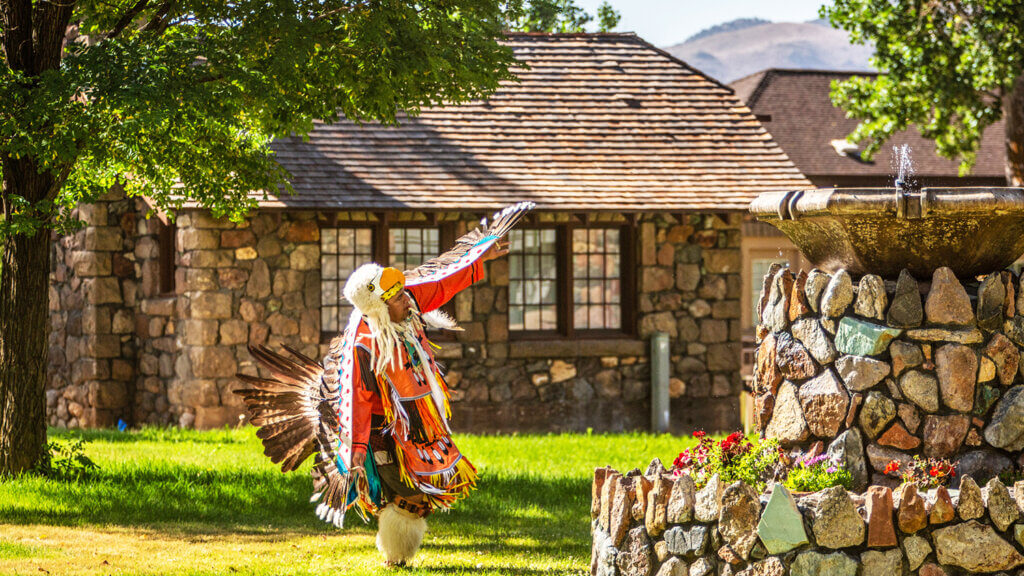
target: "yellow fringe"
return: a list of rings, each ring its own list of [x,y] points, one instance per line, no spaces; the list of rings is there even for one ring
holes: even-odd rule
[[[419,412],[423,425],[423,429],[427,437],[430,441],[434,441],[441,437],[447,435],[447,431],[432,399],[428,396],[423,398],[418,399],[414,402]]]
[[[417,487],[414,483],[409,473],[405,463],[405,456],[404,452],[397,442],[395,444],[395,455],[400,472],[400,479],[408,486],[415,489]]]

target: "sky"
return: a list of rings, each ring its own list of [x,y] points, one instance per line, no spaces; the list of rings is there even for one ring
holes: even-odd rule
[[[622,17],[615,31],[634,32],[652,44],[663,47],[678,43],[706,28],[739,18],[760,18],[776,22],[802,22],[818,18],[818,10],[825,0],[608,0],[612,7],[620,12]],[[576,0],[577,5],[594,15],[602,0]]]

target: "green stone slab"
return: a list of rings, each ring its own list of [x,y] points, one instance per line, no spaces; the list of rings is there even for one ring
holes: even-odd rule
[[[791,494],[782,484],[776,483],[769,500],[765,507],[757,527],[757,533],[769,554],[779,554],[787,552],[809,542],[804,526],[802,517]]]
[[[1000,395],[1000,391],[996,388],[986,385],[979,385],[976,393],[975,406],[973,414],[980,417],[985,415],[998,399]]]
[[[881,354],[886,350],[890,342],[901,334],[902,330],[884,326],[849,317],[843,317],[840,322],[835,339],[836,349],[844,354],[864,356],[869,356]]]

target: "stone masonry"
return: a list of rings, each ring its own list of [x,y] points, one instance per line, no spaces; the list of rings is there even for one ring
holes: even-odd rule
[[[873,486],[865,493],[849,493],[840,486],[809,494],[794,495],[778,483],[765,495],[739,481],[725,487],[715,474],[704,487],[697,487],[689,476],[668,474],[658,461],[653,463],[645,475],[636,469],[624,475],[609,468],[597,468],[592,487],[592,576],[938,576],[985,573],[1015,574],[1024,563],[1024,482],[1017,482],[1011,489],[995,478],[981,488],[969,477],[964,478],[959,490],[935,489],[920,495],[913,484],[903,484],[895,493],[887,487]]]
[[[134,204],[114,190],[91,205],[85,205],[77,210],[77,216],[86,225],[74,233],[57,239],[51,261],[49,363],[46,392],[48,424],[61,427],[112,427],[119,418],[131,418],[136,372],[135,308],[137,287],[133,253],[136,216]]]
[[[373,213],[318,214],[314,212],[262,210],[239,224],[213,218],[202,212],[187,209],[176,218],[175,291],[165,295],[158,290],[160,221],[145,217],[146,206],[114,194],[78,212],[87,225],[74,235],[59,239],[52,293],[51,372],[47,391],[52,426],[111,426],[121,417],[131,424],[168,424],[204,428],[238,424],[245,413],[232,391],[236,372],[256,373],[246,346],[263,344],[278,349],[285,343],[314,358],[323,355],[330,336],[320,331],[320,230],[327,226],[373,222],[381,217]],[[615,338],[551,338],[524,340],[508,332],[508,260],[488,262],[487,278],[456,297],[452,309],[464,332],[438,338],[460,430],[495,432],[517,430],[623,430],[647,427],[649,420],[649,336],[656,331],[668,332],[672,346],[672,427],[675,432],[734,429],[739,426],[741,269],[739,215],[650,215],[644,215],[634,224],[637,295],[636,332]],[[436,217],[460,233],[477,224],[478,214],[444,213]],[[391,222],[427,220],[423,213],[389,213]],[[593,215],[591,222],[627,224],[622,215]],[[568,221],[568,214],[539,213],[541,224]]]
[[[894,481],[880,474],[891,459],[907,463],[914,455],[950,459],[958,463],[958,473],[985,479],[1005,471],[1014,472],[1024,463],[1018,456],[1024,447],[1024,365],[1020,361],[1020,347],[1024,345],[1024,292],[1018,278],[1008,271],[995,272],[979,280],[961,283],[948,268],[937,268],[932,278],[920,282],[905,271],[895,283],[867,274],[856,283],[843,271],[830,275],[817,271],[794,275],[788,270],[773,270],[766,278],[761,300],[754,388],[757,429],[788,447],[807,449],[817,443],[832,443],[828,451],[842,453],[861,489],[870,481],[881,485]]]

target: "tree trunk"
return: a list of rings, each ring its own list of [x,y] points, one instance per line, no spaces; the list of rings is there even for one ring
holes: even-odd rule
[[[46,440],[44,391],[46,378],[49,279],[50,231],[44,228],[30,236],[22,234],[2,239],[3,268],[0,272],[0,476],[19,473],[35,467],[43,450]],[[16,194],[32,200],[43,196],[53,182],[52,176],[37,173],[34,162],[8,159],[3,162],[3,195]]]
[[[1005,131],[1006,169],[1007,182],[1008,186],[1024,186],[1024,73],[1016,78],[1009,94],[1004,98],[1003,109],[1005,116]]]
[[[3,267],[0,271],[0,476],[19,473],[35,466],[44,450],[46,439],[44,394],[47,360],[50,233],[46,226],[30,236],[24,234],[1,238]],[[76,2],[49,0],[0,0],[0,56],[8,68],[23,73],[34,82],[43,72],[58,68],[62,59],[63,43]],[[17,195],[34,204],[42,200],[54,200],[59,183],[51,172],[41,173],[35,160],[24,155],[17,158],[10,156],[0,156],[2,183],[0,190],[1,217],[11,218],[11,195]],[[36,137],[44,135],[48,125]]]

